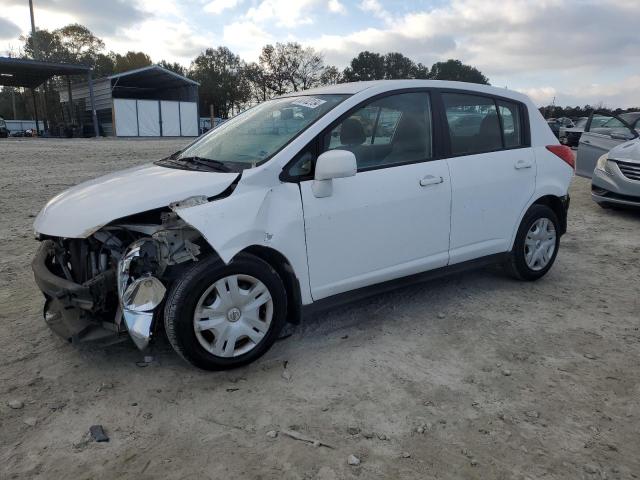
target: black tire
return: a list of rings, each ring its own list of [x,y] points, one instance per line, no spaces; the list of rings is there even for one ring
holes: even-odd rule
[[[548,206],[536,204],[531,207],[525,215],[519,227],[510,257],[505,266],[508,273],[518,280],[531,281],[537,280],[545,275],[554,264],[559,248],[560,237],[558,233],[560,231],[558,218],[554,211]],[[547,218],[552,222],[556,232],[555,248],[551,258],[546,266],[539,270],[533,270],[527,264],[525,256],[525,240],[528,232],[535,222],[542,218]]]
[[[602,209],[609,210],[615,210],[619,209],[617,206],[607,202],[596,202]]]
[[[172,286],[167,297],[164,314],[166,334],[175,351],[187,361],[197,367],[207,370],[223,370],[235,368],[248,364],[263,355],[274,343],[286,321],[287,309],[287,296],[282,280],[271,266],[259,258],[249,254],[241,254],[228,265],[224,265],[219,259],[212,256],[194,263]],[[247,352],[235,357],[225,357],[213,355],[200,344],[196,336],[193,323],[194,312],[200,298],[213,283],[227,275],[242,274],[249,275],[259,280],[267,287],[273,301],[273,316],[268,330],[260,342]]]

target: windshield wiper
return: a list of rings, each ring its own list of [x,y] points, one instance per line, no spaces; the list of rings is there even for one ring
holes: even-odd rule
[[[223,172],[231,172],[231,169],[221,161],[195,156],[188,156],[184,157],[179,157],[174,160],[210,167]]]

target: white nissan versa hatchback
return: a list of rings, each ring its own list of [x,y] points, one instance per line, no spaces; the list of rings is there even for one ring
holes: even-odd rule
[[[570,148],[560,145],[533,103],[522,94],[487,86],[444,81],[400,80],[341,84],[292,94],[267,101],[235,117],[169,157],[78,185],[54,197],[35,218],[35,234],[42,243],[32,263],[36,282],[45,295],[44,320],[55,331],[70,341],[113,341],[126,331],[141,350],[163,326],[174,349],[190,363],[205,369],[227,369],[258,359],[273,344],[286,322],[298,323],[303,314],[338,302],[461,268],[500,262],[517,278],[536,281],[550,269],[558,252],[560,236],[565,232],[574,159]]]

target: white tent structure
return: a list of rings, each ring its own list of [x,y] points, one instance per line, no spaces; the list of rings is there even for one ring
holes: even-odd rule
[[[125,72],[94,81],[94,93],[98,122],[101,134],[106,136],[129,137],[160,137],[195,136],[199,135],[198,94],[199,83],[157,65],[151,66]],[[81,112],[87,112],[88,84],[76,84],[68,91],[60,91],[61,102],[72,101]]]

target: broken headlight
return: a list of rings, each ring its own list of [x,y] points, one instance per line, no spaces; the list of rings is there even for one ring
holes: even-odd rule
[[[166,291],[165,285],[155,276],[163,273],[159,260],[159,245],[153,238],[143,238],[132,243],[118,263],[118,269],[117,280],[120,303],[124,320],[131,337],[138,348],[143,349],[147,346],[150,340],[154,309],[162,302]]]

